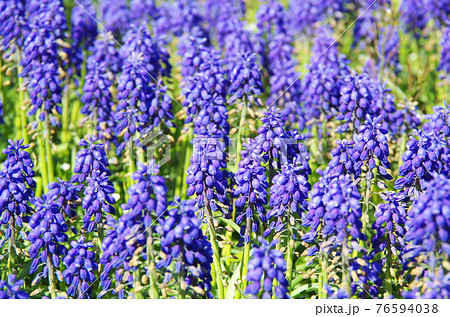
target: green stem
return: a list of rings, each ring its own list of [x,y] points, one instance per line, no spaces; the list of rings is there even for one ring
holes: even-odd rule
[[[237,143],[236,160],[238,160],[241,152],[242,146],[242,135],[244,131],[245,133],[245,127],[247,108],[247,97],[248,96],[244,95],[244,102],[239,125],[238,130]]]
[[[287,269],[286,274],[289,285],[292,280],[293,276],[293,248],[292,246],[294,242],[292,239],[293,235],[293,230],[289,219],[288,218],[287,225],[288,233],[287,244],[286,257]]]
[[[321,251],[320,255],[321,265],[321,274],[319,277],[320,281],[319,286],[319,299],[325,299],[327,298],[327,294],[325,288],[328,282],[328,260],[325,251]]]
[[[190,159],[193,151],[192,147],[194,146],[192,145],[190,146],[189,144],[193,137],[193,129],[189,127],[189,131],[187,137],[187,146],[185,154],[184,166],[183,169],[184,173],[183,174],[184,176],[187,175],[187,169],[189,168],[190,164]],[[185,195],[183,194],[186,193],[188,186],[186,182],[182,182],[181,195]]]
[[[362,232],[366,237],[367,235],[367,226],[369,222],[369,205],[371,193],[371,182],[366,176],[366,182],[364,202],[365,209],[364,212],[362,219]],[[362,241],[361,242],[362,246],[364,246],[366,242]]]
[[[148,233],[146,245],[147,253],[147,269],[149,273],[150,285],[151,288],[149,292],[151,298],[153,299],[157,299],[159,298],[159,294],[158,289],[156,284],[157,282],[157,278],[155,268],[155,259],[154,255],[153,238],[153,232],[151,227],[148,228],[149,232]]]
[[[342,273],[343,277],[344,287],[350,297],[351,295],[351,283],[349,271],[349,258],[348,260],[349,255],[349,251],[347,243],[348,243],[348,239],[346,236],[342,244],[342,255],[341,253],[343,271]]]
[[[70,92],[70,88],[69,90],[70,82],[70,78],[67,74],[65,80],[66,82],[63,99],[63,107],[62,128],[62,135],[61,139],[63,143],[69,142],[70,141],[70,137],[69,124],[70,123],[69,116],[69,112]]]
[[[56,289],[54,275],[54,269],[53,264],[51,260],[51,254],[48,249],[48,246],[47,249],[47,260],[48,274],[49,286],[49,290],[52,299],[56,299]]]
[[[387,248],[386,265],[386,277],[385,284],[386,290],[390,296],[393,294],[393,280],[394,280],[391,274],[392,260],[392,256],[390,239],[387,239],[387,243],[386,250]]]
[[[40,120],[39,122],[38,143],[39,153],[39,157],[38,157],[41,174],[42,181],[43,193],[47,191],[48,180],[47,165],[46,158],[46,154],[43,135],[43,124]]]
[[[181,269],[179,276],[179,299],[186,299],[186,289],[185,291],[186,286],[185,277],[185,273],[184,266],[182,266]]]
[[[10,227],[11,233],[9,246],[9,250],[8,265],[9,273],[14,273],[13,271],[15,264],[15,259],[16,255],[15,248],[15,222],[14,217],[11,217],[10,222]]]
[[[48,168],[48,182],[53,182],[54,180],[54,168],[52,155],[52,151],[50,141],[50,136],[49,117],[48,113],[45,120],[45,127],[47,136],[44,132],[44,134],[46,151],[46,157]]]
[[[225,299],[224,292],[224,288],[222,274],[222,268],[220,258],[220,250],[217,241],[217,237],[214,226],[212,212],[209,205],[209,200],[206,196],[206,194],[204,194],[207,224],[208,224],[208,229],[213,250],[213,262],[215,267],[217,283],[218,293],[218,299]]]
[[[16,61],[18,65],[18,100],[20,119],[20,124],[21,136],[24,140],[24,143],[28,145],[29,141],[27,130],[27,121],[26,110],[21,108],[24,107],[25,94],[25,91],[23,87],[23,78],[19,76],[22,72],[23,68],[20,64],[21,56],[21,50],[18,46],[17,48],[16,55]]]

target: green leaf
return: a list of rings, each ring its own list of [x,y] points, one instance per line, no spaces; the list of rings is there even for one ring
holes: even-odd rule
[[[308,283],[310,284],[306,284],[299,287],[292,292],[291,295],[293,298],[297,298],[304,292],[318,291],[318,283]]]
[[[235,294],[236,290],[236,284],[238,280],[240,277],[240,273],[241,263],[239,263],[236,268],[228,284],[227,293],[226,291],[225,299],[234,299]]]
[[[229,219],[225,219],[221,217],[220,216],[220,221],[231,227],[232,229],[239,233],[240,231],[240,227],[233,221]]]

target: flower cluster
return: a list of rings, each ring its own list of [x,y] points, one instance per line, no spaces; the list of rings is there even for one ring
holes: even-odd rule
[[[191,164],[187,170],[186,184],[188,184],[187,197],[196,196],[196,204],[201,213],[200,218],[203,218],[205,206],[215,212],[218,208],[216,201],[222,204],[228,205],[228,202],[225,191],[227,186],[226,176],[222,170],[226,167],[224,157],[224,144],[217,139],[213,138],[207,138],[199,137],[194,139],[194,152],[190,160]]]
[[[447,177],[438,174],[434,174],[432,179],[424,184],[425,190],[417,199],[414,203],[408,214],[409,218],[406,222],[406,227],[408,230],[405,235],[405,240],[413,243],[407,246],[411,252],[409,255],[413,257],[417,256],[420,252],[427,252],[431,255],[430,262],[432,262],[434,256],[441,252],[450,255],[450,216],[448,212],[448,204],[450,200],[450,181]],[[430,263],[431,267],[434,264]]]
[[[61,206],[51,198],[42,194],[42,198],[36,197],[35,201],[36,211],[31,218],[29,224],[32,231],[28,235],[28,240],[31,244],[29,251],[30,258],[33,259],[30,268],[30,274],[34,274],[38,269],[39,264],[44,264],[44,268],[42,272],[38,273],[34,281],[35,285],[42,277],[46,278],[49,274],[50,267],[59,268],[60,262],[60,257],[67,255],[67,250],[63,243],[68,242],[68,237],[66,233],[68,229],[63,216],[60,212]]]
[[[12,1],[2,0],[0,3],[0,49],[3,53],[11,49],[11,53],[15,53],[16,46],[21,47],[23,44],[23,40],[22,36],[26,31],[25,20],[25,6],[23,0],[16,1]]]
[[[345,78],[345,83],[341,90],[339,113],[336,118],[346,122],[336,129],[337,132],[342,133],[348,130],[350,126],[351,122],[354,130],[357,130],[364,121],[366,117],[366,114],[371,114],[372,109],[371,108],[373,97],[370,88],[370,81],[366,73],[359,75],[354,71],[351,72],[353,73]]]
[[[238,165],[238,169],[235,175],[236,183],[236,187],[233,193],[235,198],[235,204],[237,213],[236,222],[239,226],[245,217],[246,219],[245,223],[241,228],[241,234],[244,238],[245,243],[249,243],[250,239],[249,235],[250,231],[257,232],[260,222],[266,222],[264,207],[267,203],[267,191],[268,185],[267,178],[265,174],[266,170],[261,164],[261,145],[250,138],[247,144],[243,144],[244,148],[241,152],[242,158]],[[259,217],[259,219],[252,216],[255,212]]]
[[[116,43],[113,39],[110,34],[102,34],[94,43],[90,50],[92,54],[87,58],[87,68],[92,70],[92,66],[97,64],[99,65],[104,64],[108,74],[109,80],[114,76],[120,72],[122,64],[122,58],[116,48]]]
[[[78,194],[81,190],[83,186],[82,184],[78,185],[75,185],[67,181],[58,178],[57,182],[52,182],[47,185],[48,190],[47,195],[50,200],[54,201],[62,207],[62,212],[70,218],[74,218],[76,215],[76,208],[77,206],[76,201],[80,198]]]
[[[30,96],[31,102],[30,101],[31,109],[27,115],[32,116],[39,112],[39,120],[44,121],[49,115],[52,125],[57,125],[59,124],[56,118],[53,114],[62,114],[62,109],[59,105],[61,102],[61,81],[59,77],[57,47],[56,38],[52,31],[54,31],[49,24],[36,24],[31,26],[31,30],[26,39],[24,45],[23,57],[20,63],[24,68],[20,76],[28,78],[25,83]]]
[[[240,56],[239,60],[236,63],[230,75],[230,86],[228,89],[228,94],[232,96],[228,101],[231,105],[237,100],[244,100],[252,105],[252,104],[261,105],[259,97],[264,90],[261,78],[261,71],[259,66],[256,61],[256,54],[246,52]]]
[[[126,0],[119,0],[115,1],[101,0],[100,3],[100,10],[101,10],[104,23],[104,27],[107,31],[112,33],[119,37],[123,35],[128,29],[129,24],[130,20],[130,12],[128,8]]]
[[[261,246],[252,249],[252,258],[248,264],[247,280],[251,283],[245,288],[245,293],[254,298],[258,298],[262,288],[262,299],[270,299],[273,297],[280,299],[285,299],[289,298],[288,292],[289,284],[285,277],[286,267],[286,263],[281,252],[274,248],[278,242],[278,240],[273,240],[270,244],[261,237],[259,239]],[[274,284],[275,280],[277,283],[276,287]]]
[[[438,69],[442,71],[447,74],[450,74],[450,26],[448,26],[443,30],[443,35],[441,41],[442,50],[440,63]]]
[[[4,239],[9,239],[14,232],[16,226],[21,228],[24,222],[28,222],[31,216],[32,210],[29,204],[34,196],[33,189],[37,186],[33,178],[35,175],[33,169],[34,165],[26,149],[30,146],[23,144],[23,140],[13,142],[9,140],[9,145],[2,152],[8,156],[0,171],[0,214],[1,218],[0,225],[6,227]],[[0,245],[4,244],[0,239]]]
[[[95,20],[96,15],[95,8],[91,0],[81,0],[72,10],[72,15],[71,20],[72,26],[71,30],[72,30],[73,47],[79,50],[84,50],[88,49],[92,47],[97,36],[97,24]]]
[[[67,294],[69,297],[73,297],[77,296],[78,299],[90,298],[92,291],[90,285],[95,282],[95,274],[98,270],[98,265],[96,261],[96,257],[94,252],[90,250],[94,245],[90,242],[85,242],[85,237],[83,236],[77,241],[71,241],[70,246],[72,247],[62,261],[66,268],[63,273],[64,280],[69,287],[67,290]]]
[[[211,280],[212,280],[210,268],[213,261],[212,254],[211,244],[203,234],[201,227],[201,221],[197,218],[196,213],[197,209],[194,205],[194,201],[184,201],[178,206],[168,211],[168,215],[164,217],[162,223],[156,228],[156,232],[161,236],[161,251],[165,256],[156,265],[157,268],[168,268],[175,261],[175,273],[184,279],[180,285],[184,290],[188,287],[198,294],[209,298],[213,297],[211,290]]]
[[[29,296],[26,292],[21,290],[24,284],[24,280],[17,280],[15,274],[10,274],[7,281],[0,280],[0,299],[27,299],[30,297]]]
[[[427,271],[425,274],[427,275],[421,280],[417,281],[418,286],[409,291],[404,291],[403,296],[407,299],[450,299],[450,273],[445,274],[444,268],[440,267],[436,272]]]
[[[358,128],[359,134],[354,136],[355,142],[355,149],[359,154],[359,160],[369,167],[366,173],[366,179],[369,181],[374,178],[373,171],[375,167],[381,177],[387,179],[393,179],[386,170],[391,168],[390,163],[388,160],[389,153],[388,142],[386,135],[388,131],[382,127],[382,117],[380,116],[372,118],[367,114],[365,123]],[[378,159],[381,165],[377,164],[376,159]]]
[[[421,38],[422,33],[431,17],[429,11],[428,0],[403,0],[400,7],[401,17],[402,21],[405,26],[407,32],[411,32],[416,38]]]

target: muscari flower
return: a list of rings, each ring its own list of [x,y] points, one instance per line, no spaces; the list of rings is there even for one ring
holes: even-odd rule
[[[95,273],[98,272],[98,265],[96,261],[96,256],[94,252],[90,250],[93,246],[92,242],[85,242],[85,237],[83,236],[77,240],[79,241],[71,241],[70,244],[71,247],[62,261],[66,268],[62,273],[65,281],[68,286],[67,292],[67,296],[72,297],[76,297],[80,299],[90,298],[92,292],[91,285],[96,281]]]
[[[34,195],[33,189],[37,186],[33,178],[35,175],[33,169],[34,165],[30,157],[29,153],[24,151],[30,146],[23,144],[23,140],[13,142],[9,140],[9,145],[2,152],[7,155],[7,159],[3,163],[0,172],[0,212],[1,220],[0,225],[5,228],[5,233],[4,238],[5,240],[10,238],[16,226],[21,228],[24,222],[28,222],[33,211],[28,203],[32,201]],[[4,240],[0,240],[0,245],[4,244]]]
[[[17,280],[15,274],[10,274],[9,276],[8,274],[8,278],[6,281],[0,280],[0,299],[29,299],[29,295],[24,291],[21,290],[24,284],[24,280]]]
[[[440,71],[442,71],[448,75],[449,73],[450,75],[450,26],[447,26],[443,31],[443,33],[441,41],[442,52],[441,53],[441,58],[440,63],[438,69]]]
[[[370,88],[370,82],[367,74],[358,75],[354,70],[352,73],[345,78],[345,83],[341,89],[341,95],[340,100],[339,113],[336,118],[345,121],[345,123],[336,129],[337,132],[342,133],[348,130],[351,123],[355,131],[364,121],[367,114],[372,114],[372,109],[371,109],[373,97]]]
[[[236,187],[233,192],[235,199],[236,215],[236,222],[239,226],[245,218],[244,224],[241,227],[241,235],[244,239],[245,243],[248,244],[250,240],[249,232],[258,232],[260,222],[264,223],[266,219],[264,212],[264,207],[267,203],[267,190],[268,186],[267,178],[265,174],[266,170],[261,164],[261,145],[250,138],[247,144],[243,144],[244,150],[241,151],[242,158],[238,165],[238,169],[235,175]]]
[[[450,299],[450,273],[446,274],[444,269],[441,267],[435,271],[428,271],[425,273],[425,277],[412,284],[414,285],[419,284],[411,290],[401,292],[405,299]]]
[[[100,64],[98,65],[104,64],[108,74],[110,80],[116,76],[117,76],[121,69],[122,63],[122,58],[116,48],[116,43],[110,34],[101,34],[99,38],[94,42],[93,46],[89,49],[92,53],[87,59],[87,64],[89,69],[93,65]]]
[[[119,37],[123,35],[128,30],[130,21],[130,12],[128,8],[126,0],[118,0],[114,1],[100,0],[100,7],[104,24],[104,28],[109,32],[113,33]]]
[[[31,245],[28,251],[31,259],[33,259],[29,271],[31,275],[37,271],[40,264],[44,265],[43,271],[37,274],[32,284],[37,284],[42,277],[47,278],[49,271],[48,265],[53,265],[55,269],[59,268],[60,259],[68,253],[64,243],[68,241],[68,237],[66,233],[68,229],[63,216],[60,212],[61,207],[53,198],[42,194],[42,198],[36,197],[35,201],[36,211],[32,216],[29,223],[31,230],[27,237]],[[61,280],[61,275],[57,272],[58,279]]]
[[[400,8],[402,24],[405,25],[406,32],[411,32],[417,39],[421,37],[422,33],[431,17],[430,12],[430,6],[428,6],[427,0],[404,0],[401,4]]]
[[[237,100],[243,100],[251,105],[254,104],[257,106],[262,106],[259,97],[264,91],[261,76],[261,70],[256,60],[256,55],[253,53],[247,52],[239,56],[239,60],[235,64],[230,74],[230,85],[228,89],[228,93],[231,97],[228,101],[229,104],[233,104]]]
[[[147,236],[153,231],[154,219],[162,221],[162,216],[168,209],[167,194],[168,190],[165,184],[165,179],[159,175],[159,166],[152,161],[146,165],[138,162],[138,171],[132,174],[132,178],[137,182],[129,188],[128,193],[130,197],[127,202],[121,206],[125,213],[121,216],[117,222],[111,217],[107,217],[108,225],[112,229],[107,231],[107,236],[102,242],[102,247],[103,253],[100,261],[104,268],[100,276],[100,284],[104,290],[102,294],[110,290],[112,279],[109,274],[114,270],[114,279],[118,285],[124,283],[128,285],[133,282],[132,276],[128,274],[128,279],[124,275],[124,271],[131,271],[133,268],[129,262],[135,255],[135,251],[144,246],[147,242]],[[125,294],[124,288],[118,291],[119,298],[123,298]],[[141,256],[141,252],[136,256]],[[144,257],[148,256],[144,253]],[[111,290],[115,294],[115,290]]]
[[[96,38],[98,33],[97,28],[97,24],[95,20],[96,16],[95,8],[91,0],[81,0],[72,10],[72,15],[71,20],[72,26],[71,31],[73,42],[72,47],[83,51],[92,47]]]
[[[88,232],[94,231],[98,226],[102,226],[105,218],[105,213],[115,214],[115,210],[113,206],[116,202],[114,197],[111,195],[115,192],[113,184],[109,179],[108,174],[104,172],[100,174],[99,170],[93,170],[91,174],[87,178],[87,185],[84,190],[84,197],[82,203],[82,207],[86,212],[83,218],[84,229]]]
[[[87,139],[82,139],[78,144],[84,148],[78,151],[76,155],[75,165],[73,171],[74,175],[72,177],[70,181],[73,184],[82,184],[88,177],[92,176],[92,171],[98,171],[98,175],[102,175],[104,172],[108,176],[110,175],[108,158],[107,158],[104,144],[100,143],[97,143],[98,139],[96,136],[87,136]]]
[[[399,56],[400,40],[398,30],[395,26],[389,26],[380,29],[379,32],[377,44],[377,51],[378,59],[377,63],[380,70],[387,69],[385,68],[392,69],[396,73],[401,70],[401,66],[399,60]]]
[[[52,182],[48,184],[47,188],[48,190],[47,195],[50,200],[55,200],[62,208],[61,210],[70,218],[74,218],[76,215],[77,200],[80,198],[78,194],[80,192],[83,185],[75,185],[70,182],[57,178],[57,182]]]
[[[86,116],[96,124],[95,128],[98,132],[98,137],[106,142],[111,141],[117,143],[116,138],[112,134],[115,122],[114,121],[113,101],[112,95],[110,90],[112,83],[109,78],[106,67],[104,63],[99,64],[95,62],[94,64],[87,63],[88,74],[85,77],[83,93],[81,100],[84,104],[80,112]]]
[[[24,36],[26,32],[25,17],[25,6],[23,0],[14,1],[8,0],[2,0],[0,3],[0,51],[5,52],[11,49],[11,53],[15,53],[16,47],[22,47],[23,43]]]
[[[175,268],[174,273],[180,275],[183,271],[184,283],[197,294],[212,298],[211,285],[212,280],[210,267],[213,261],[211,244],[203,234],[202,232],[200,219],[196,217],[197,208],[194,206],[196,202],[192,201],[182,201],[178,207],[169,210],[160,225],[156,227],[156,231],[161,237],[161,251],[165,256],[156,265],[157,269],[167,268],[175,261]]]
[[[130,0],[130,20],[141,23],[142,22],[149,22],[154,19],[158,19],[159,13],[157,6],[156,8],[155,0]]]
[[[63,4],[61,0],[36,0],[31,2],[31,4],[28,9],[29,16],[28,20],[33,24],[34,23],[42,26],[47,25],[51,32],[55,37],[57,39],[64,39],[66,30],[68,30],[67,25],[66,17]]]
[[[244,292],[254,298],[259,298],[262,289],[262,293],[261,297],[264,299],[270,299],[274,297],[278,299],[285,299],[290,298],[288,292],[289,284],[285,277],[286,267],[286,263],[281,252],[275,248],[275,247],[279,240],[273,240],[270,244],[262,238],[260,236],[258,239],[261,245],[260,247],[254,247],[252,250],[252,258],[248,264],[248,271],[246,279],[249,283]],[[275,287],[274,285],[275,280],[277,284]]]
[[[439,253],[450,255],[450,211],[449,207],[450,199],[450,181],[445,175],[433,174],[429,181],[424,183],[425,191],[418,196],[408,214],[409,218],[406,222],[407,231],[405,235],[405,241],[412,242],[408,247],[408,254],[404,256],[414,258],[422,252],[429,253],[429,263],[431,267],[435,266],[436,261],[435,256]]]
[[[25,85],[29,93],[31,109],[27,115],[32,116],[39,112],[39,120],[44,121],[49,115],[51,124],[55,126],[60,124],[53,113],[62,114],[62,109],[59,105],[61,102],[61,81],[59,77],[57,48],[56,39],[50,24],[37,24],[30,26],[31,30],[25,41],[23,55],[20,65],[24,67],[20,76],[26,78]]]
[[[388,193],[381,193],[380,196],[385,201],[377,206],[374,215],[376,217],[376,221],[372,224],[372,229],[376,232],[371,241],[373,249],[371,252],[371,256],[384,252],[393,254],[403,261],[403,252],[405,245],[404,237],[405,233],[406,212],[405,193],[386,192]],[[382,263],[383,267],[386,263],[386,258],[382,257]]]
[[[205,207],[211,209],[214,213],[218,208],[216,201],[224,205],[228,205],[228,201],[226,196],[227,180],[227,174],[224,170],[226,167],[224,143],[215,138],[203,137],[198,137],[193,139],[194,147],[194,152],[190,160],[191,164],[187,170],[186,184],[188,184],[187,197],[196,196],[196,205],[200,210],[200,218],[204,217]]]
[[[382,117],[380,116],[372,118],[368,115],[366,115],[366,120],[364,124],[359,126],[358,131],[359,133],[354,136],[355,142],[355,150],[359,152],[359,160],[369,167],[366,173],[366,179],[369,181],[374,178],[373,171],[375,168],[381,177],[387,179],[393,179],[388,173],[386,169],[390,169],[390,163],[388,160],[389,153],[388,140],[386,136],[388,132],[382,125]],[[380,165],[378,165],[376,160],[380,161]]]

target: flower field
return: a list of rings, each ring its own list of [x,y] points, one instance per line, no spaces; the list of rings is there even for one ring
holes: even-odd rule
[[[0,298],[102,299],[201,299],[450,298],[450,71],[450,0],[113,0],[0,0],[0,289]]]

